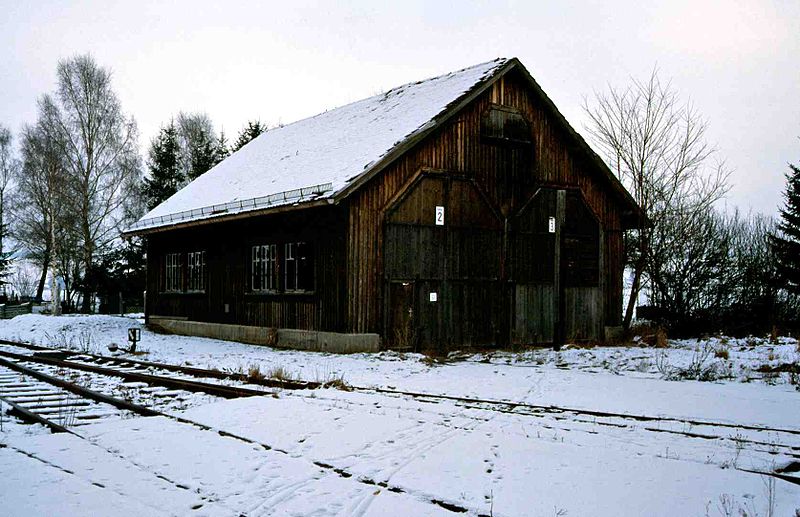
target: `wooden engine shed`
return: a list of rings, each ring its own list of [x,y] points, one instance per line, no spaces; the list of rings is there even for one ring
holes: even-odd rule
[[[146,236],[148,264],[146,311],[148,322],[178,332],[313,349],[348,351],[383,348],[446,349],[453,347],[518,344],[548,344],[575,340],[604,341],[609,329],[621,325],[624,230],[638,226],[642,212],[619,181],[569,124],[517,59],[500,59],[411,84],[266,132],[144,216],[125,233]]]

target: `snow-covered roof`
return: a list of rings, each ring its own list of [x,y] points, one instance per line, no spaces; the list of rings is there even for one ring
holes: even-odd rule
[[[204,219],[312,200],[332,198],[345,189],[356,179],[370,172],[373,166],[400,144],[435,125],[437,116],[447,109],[449,105],[499,71],[510,60],[498,59],[437,77],[400,86],[378,95],[359,101],[265,132],[149,212],[126,231],[139,231]]]

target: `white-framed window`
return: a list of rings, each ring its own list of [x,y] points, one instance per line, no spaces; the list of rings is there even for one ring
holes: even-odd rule
[[[191,292],[201,292],[205,290],[205,264],[206,260],[205,255],[205,251],[196,251],[187,253],[187,271],[188,275],[187,290]]]
[[[314,291],[314,276],[313,253],[311,245],[304,242],[291,242],[284,245],[284,287],[286,291]]]
[[[268,292],[278,290],[277,279],[277,245],[273,244],[260,245],[252,246],[251,259],[251,287],[252,291],[261,292]]]
[[[179,292],[183,290],[183,273],[180,253],[168,253],[165,257],[165,274],[164,291],[169,292]]]

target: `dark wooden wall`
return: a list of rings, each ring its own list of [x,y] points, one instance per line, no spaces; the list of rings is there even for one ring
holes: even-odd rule
[[[413,347],[425,350],[446,349],[453,345],[476,345],[504,340],[497,323],[504,313],[502,273],[503,222],[471,179],[445,174],[431,172],[420,175],[386,213],[383,285],[388,294],[384,308],[384,334],[387,345],[395,347]],[[403,290],[395,289],[397,283],[410,285],[413,293],[409,300]],[[412,343],[403,334],[410,323],[416,332]],[[441,226],[436,221],[435,206],[443,207]],[[433,292],[437,299],[429,299]]]
[[[576,143],[518,70],[513,70],[495,82],[473,102],[351,194],[340,205],[310,208],[151,234],[148,239],[148,314],[183,317],[193,320],[261,326],[379,334],[392,344],[394,331],[413,313],[422,340],[460,345],[512,342],[552,342],[560,331],[577,338],[602,338],[602,326],[621,323],[623,251],[622,202],[594,161]],[[312,294],[254,294],[249,291],[250,246],[300,240],[314,243],[316,288]],[[165,253],[206,250],[207,290],[203,293],[163,293],[161,288]],[[564,248],[573,262],[596,252],[599,273],[596,278],[572,285],[559,279],[559,271],[577,267],[561,260]],[[436,226],[431,220],[434,205],[446,206],[446,227]],[[551,235],[543,225],[554,212],[559,214],[558,235]],[[448,302],[428,311],[429,292],[439,292]],[[504,120],[512,121],[510,134],[492,125]]]
[[[384,248],[386,212],[410,186],[422,169],[429,168],[472,180],[498,214],[503,224],[513,224],[515,216],[540,187],[578,190],[601,227],[599,244],[603,269],[597,290],[593,292],[592,310],[599,311],[600,324],[619,325],[621,314],[623,252],[620,202],[604,175],[573,141],[540,99],[536,97],[519,72],[512,70],[494,84],[461,112],[350,196],[347,241],[347,315],[349,332],[383,332],[387,321],[389,287],[385,282],[386,267],[395,267]],[[500,145],[481,137],[482,120],[489,109],[497,104],[522,114],[529,124],[531,145]],[[581,305],[587,298],[576,291],[571,294],[572,304],[568,311],[580,319]],[[532,289],[522,295],[534,298],[547,295]],[[513,325],[510,320],[495,323],[507,327]],[[511,315],[497,316],[502,319]]]
[[[191,320],[271,327],[339,331],[346,330],[345,289],[346,268],[345,255],[346,216],[342,207],[320,207],[308,209],[152,234],[148,238],[147,313],[151,315],[184,317]],[[266,294],[252,293],[250,287],[251,247],[260,244],[282,244],[297,241],[312,243],[314,248],[315,290],[310,293],[284,293]],[[185,258],[186,252],[206,250],[206,290],[201,293],[163,293],[164,258],[166,254],[178,252]]]

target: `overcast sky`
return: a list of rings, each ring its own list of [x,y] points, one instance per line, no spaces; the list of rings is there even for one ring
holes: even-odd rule
[[[126,112],[138,121],[143,151],[160,126],[180,110],[206,112],[231,141],[247,120],[259,118],[271,125],[290,122],[407,83],[499,57],[518,56],[574,127],[581,133],[586,119],[581,110],[582,99],[610,85],[626,86],[632,77],[645,78],[655,65],[685,99],[690,99],[709,124],[708,137],[734,172],[728,205],[773,214],[781,201],[787,162],[800,163],[800,1],[669,1],[449,2],[432,0],[392,2],[233,2],[196,0],[188,2],[36,2],[0,0],[0,122],[17,134],[23,123],[35,121],[37,97],[54,89],[57,60],[89,51],[98,63],[113,70],[114,87]]]

